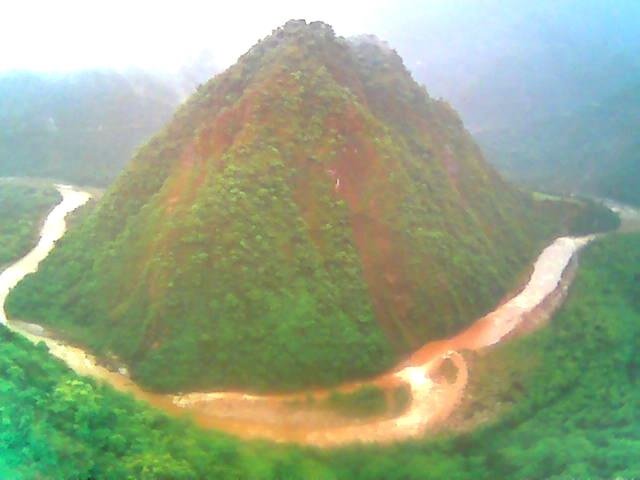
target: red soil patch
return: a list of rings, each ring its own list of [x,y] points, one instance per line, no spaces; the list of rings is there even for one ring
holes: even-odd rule
[[[407,280],[407,260],[401,236],[384,223],[385,212],[394,212],[394,203],[398,197],[389,179],[394,162],[383,162],[376,148],[371,144],[365,131],[365,122],[358,110],[352,105],[342,116],[329,118],[327,128],[337,130],[346,140],[330,168],[333,173],[327,180],[340,179],[339,185],[334,193],[345,201],[350,211],[351,226],[356,246],[359,253],[366,283],[370,292],[378,321],[393,343],[401,350],[409,346],[416,346],[416,340],[407,321],[414,304],[412,286]]]

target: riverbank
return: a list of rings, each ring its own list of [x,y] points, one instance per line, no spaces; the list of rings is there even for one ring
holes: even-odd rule
[[[83,350],[53,338],[34,324],[13,323],[9,326],[34,342],[45,341],[52,355],[62,359],[78,374],[92,376],[172,414],[187,414],[203,427],[220,429],[244,438],[262,438],[280,442],[289,442],[326,447],[361,442],[387,443],[421,436],[446,419],[462,397],[467,380],[466,364],[460,352],[466,350],[478,350],[498,343],[511,334],[525,319],[529,322],[539,306],[557,291],[562,281],[565,270],[576,253],[594,237],[560,238],[547,247],[537,259],[529,282],[520,293],[452,338],[426,344],[395,369],[367,382],[344,385],[338,391],[350,392],[366,383],[385,389],[407,384],[411,392],[411,400],[405,411],[396,416],[385,415],[367,420],[338,417],[333,412],[314,409],[309,399],[321,399],[329,395],[329,391],[308,391],[286,395],[250,395],[240,392],[201,392],[175,396],[149,393],[141,389],[125,374],[105,368],[94,356]],[[91,194],[63,186],[57,186],[64,199],[47,217],[40,242],[32,251],[5,271],[0,278],[0,301],[4,302],[7,292],[23,277],[36,269],[65,231],[65,216],[90,198]],[[458,370],[452,382],[440,373],[440,366],[449,359]],[[548,309],[539,309],[541,315],[549,315]]]

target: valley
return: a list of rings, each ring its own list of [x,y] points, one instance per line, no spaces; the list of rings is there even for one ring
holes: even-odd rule
[[[163,395],[147,392],[131,381],[125,370],[115,371],[108,369],[90,353],[55,338],[55,329],[48,334],[41,326],[22,322],[8,321],[9,327],[35,343],[43,341],[51,353],[62,360],[77,373],[98,379],[172,414],[189,414],[200,426],[223,430],[243,438],[263,438],[275,441],[327,447],[357,442],[384,443],[420,437],[446,420],[463,396],[468,374],[465,361],[459,352],[480,350],[497,344],[509,337],[526,322],[535,324],[551,315],[560,304],[570,285],[564,275],[570,263],[582,248],[595,237],[588,236],[576,238],[559,238],[544,250],[535,263],[530,279],[518,294],[450,339],[427,343],[395,368],[372,381],[346,384],[333,390],[349,393],[367,383],[385,390],[403,384],[409,387],[411,398],[404,411],[395,416],[362,420],[339,417],[318,407],[318,401],[328,396],[330,391],[314,390],[284,395],[258,396],[240,392],[191,393],[180,395]],[[44,225],[40,241],[32,251],[0,274],[0,300],[3,304],[9,291],[26,275],[34,272],[66,230],[65,216],[88,201],[91,194],[70,187],[58,185],[63,201],[52,211]],[[457,370],[452,383],[437,374],[441,364],[449,359]],[[632,227],[637,217],[636,211],[614,207],[623,212],[624,228]]]
[[[162,413],[89,378],[76,375],[41,346],[33,345],[19,335],[0,327],[0,401],[4,429],[0,430],[0,474],[7,478],[137,478],[145,480],[160,478],[202,479],[214,476],[251,480],[291,479],[352,480],[458,478],[464,480],[488,480],[498,478],[548,478],[552,476],[634,474],[635,446],[640,440],[633,426],[637,395],[634,353],[640,315],[634,283],[640,252],[640,236],[635,233],[609,235],[587,247],[567,302],[547,327],[514,339],[471,360],[472,379],[466,389],[475,406],[464,399],[460,410],[468,414],[483,408],[483,402],[494,406],[511,398],[510,408],[463,433],[440,431],[424,439],[383,446],[361,445],[320,451],[251,441],[240,442],[214,431],[205,432],[192,423],[166,417]],[[567,423],[565,418],[576,415],[580,422]],[[630,407],[611,410],[611,405]],[[549,446],[549,438],[558,439]]]

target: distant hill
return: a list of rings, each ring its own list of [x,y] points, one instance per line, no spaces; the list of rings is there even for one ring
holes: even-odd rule
[[[482,133],[477,136],[483,143],[487,152],[510,177],[520,179],[532,185],[558,191],[585,192],[634,204],[640,205],[640,139],[637,128],[640,123],[640,82],[635,85],[580,110],[511,129],[505,129]]]
[[[135,378],[148,387],[163,390],[215,388],[290,389],[313,385],[327,385],[380,372],[427,340],[447,335],[489,310],[511,287],[548,238],[558,232],[558,223],[545,216],[531,196],[511,187],[487,164],[454,110],[446,102],[434,100],[411,77],[398,54],[382,42],[365,37],[350,41],[337,37],[327,24],[290,21],[244,54],[235,65],[206,83],[178,110],[171,122],[140,150],[92,211],[67,235],[37,273],[29,277],[14,290],[7,305],[11,315],[53,325],[58,331],[106,356],[116,354],[129,365]]]
[[[120,73],[109,71],[88,71],[75,73],[51,75],[25,72],[7,73],[0,75],[0,176],[27,176],[50,177],[83,184],[105,185],[114,179],[131,156],[136,147],[143,143],[169,119],[181,100],[180,89],[192,90],[193,86],[181,85],[160,77],[138,72]]]
[[[393,41],[417,79],[427,84],[434,95],[446,97],[459,112],[491,162],[510,178],[544,188],[568,191],[584,191],[638,203],[640,159],[635,125],[638,117],[640,74],[640,3],[593,0],[541,1],[459,0],[448,2],[431,2],[418,9],[411,0],[399,0],[394,8],[400,11],[412,10],[411,19],[388,17],[379,27]]]

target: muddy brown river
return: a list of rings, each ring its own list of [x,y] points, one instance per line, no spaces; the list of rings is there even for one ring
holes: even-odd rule
[[[537,258],[531,276],[522,291],[451,338],[427,343],[394,369],[364,383],[353,382],[337,388],[346,392],[366,383],[386,388],[404,384],[410,389],[412,398],[407,408],[397,416],[383,416],[365,421],[343,417],[317,406],[317,402],[308,402],[309,397],[319,398],[328,395],[327,391],[308,391],[284,395],[253,395],[242,392],[196,392],[179,395],[163,395],[146,392],[129,379],[126,374],[108,370],[99,364],[94,356],[81,348],[48,336],[46,331],[38,325],[6,320],[4,304],[9,291],[25,276],[37,270],[39,264],[55,246],[55,242],[64,235],[66,227],[65,216],[90,200],[90,194],[70,186],[56,185],[63,199],[51,212],[45,221],[38,244],[34,249],[0,274],[0,322],[34,342],[45,342],[51,354],[59,358],[80,375],[91,376],[173,415],[189,415],[202,427],[220,429],[243,438],[262,438],[280,442],[290,442],[325,447],[361,442],[387,443],[422,436],[446,418],[456,406],[463,395],[468,373],[464,359],[459,352],[466,350],[478,350],[498,343],[536,315],[550,315],[548,308],[539,314],[542,305],[568,286],[564,275],[576,253],[595,237],[591,236],[575,238],[565,237],[556,239]],[[435,375],[440,364],[448,358],[457,369],[456,378],[450,382]]]

